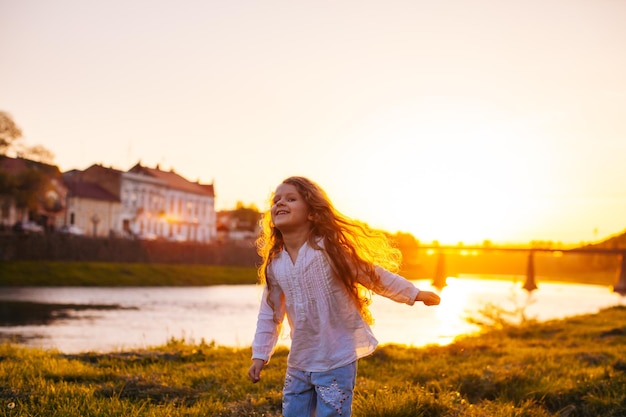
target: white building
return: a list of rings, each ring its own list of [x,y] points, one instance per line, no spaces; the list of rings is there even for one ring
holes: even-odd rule
[[[213,184],[201,184],[197,182],[190,182],[172,170],[163,172],[159,167],[149,168],[138,164],[122,175],[122,185],[121,196],[123,215],[125,219],[124,229],[147,238],[159,237],[174,240],[204,242],[209,242],[215,239],[217,234],[216,227],[215,198]]]

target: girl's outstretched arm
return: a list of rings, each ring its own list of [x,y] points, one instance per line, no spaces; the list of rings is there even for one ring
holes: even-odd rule
[[[436,293],[429,291],[419,291],[417,295],[415,300],[421,302],[422,302],[427,306],[439,305],[440,301],[440,297]]]

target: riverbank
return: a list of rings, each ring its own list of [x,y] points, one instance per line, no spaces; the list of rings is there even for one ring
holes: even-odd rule
[[[417,348],[389,345],[380,347],[374,355],[360,360],[354,403],[354,414],[361,417],[404,416],[436,416],[493,417],[516,416],[536,417],[557,416],[626,416],[626,306],[606,309],[597,314],[541,323],[530,323],[488,331],[478,336],[462,338],[449,345]],[[246,378],[250,349],[232,349],[205,343],[189,344],[182,340],[171,340],[168,344],[144,350],[95,353],[67,354],[6,344],[0,345],[0,416],[42,415],[51,416],[185,416],[206,415],[230,417],[239,416],[279,416],[282,381],[286,365],[286,349],[280,349],[265,370],[262,381],[253,385]]]
[[[5,286],[108,286],[112,287],[123,286],[196,286],[252,284],[257,283],[257,270],[253,267],[165,264],[139,263],[83,262],[37,261],[6,261],[0,263],[0,287]]]
[[[195,286],[253,284],[257,282],[257,272],[255,267],[235,266],[138,263],[90,262],[47,261],[1,261],[0,266],[0,286],[154,286]],[[610,286],[616,284],[616,270],[604,271],[574,272],[565,273],[538,274],[537,280]],[[400,272],[408,279],[428,279],[421,270],[409,269]],[[490,277],[478,273],[472,276]],[[502,279],[504,275],[490,275]]]

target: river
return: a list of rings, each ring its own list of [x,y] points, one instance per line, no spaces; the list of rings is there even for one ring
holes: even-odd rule
[[[5,287],[0,289],[0,303],[17,302],[50,303],[80,305],[87,309],[65,311],[69,314],[53,316],[44,323],[0,322],[0,337],[12,339],[23,345],[58,350],[64,353],[77,353],[87,351],[105,352],[140,348],[164,344],[171,339],[184,339],[190,343],[211,342],[221,345],[242,348],[250,346],[254,332],[261,290],[253,285],[235,286],[171,287]],[[467,321],[467,317],[485,318],[480,312],[489,304],[495,305],[505,311],[519,310],[528,318],[541,321],[597,312],[604,308],[625,303],[625,298],[612,292],[611,288],[603,286],[543,282],[537,276],[539,289],[529,293],[522,289],[523,277],[508,277],[504,279],[481,279],[477,277],[448,278],[448,285],[440,291],[432,289],[429,281],[414,281],[421,289],[438,291],[443,299],[439,306],[427,307],[422,304],[410,306],[395,303],[379,296],[374,297],[371,308],[375,321],[373,330],[381,344],[396,343],[417,346],[449,343],[457,336],[474,332],[479,329]],[[288,332],[278,342],[289,346]],[[112,309],[89,308],[100,305],[115,305]]]

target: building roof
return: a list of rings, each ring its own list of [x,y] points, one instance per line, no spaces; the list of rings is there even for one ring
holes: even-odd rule
[[[69,191],[70,197],[77,197],[95,200],[115,202],[121,202],[118,198],[101,187],[97,184],[88,182],[76,181],[67,181],[65,184]]]
[[[189,181],[172,170],[168,171],[162,171],[159,167],[153,168],[145,167],[139,163],[129,170],[129,172],[147,175],[159,179],[164,182],[173,189],[201,195],[214,197],[214,188],[213,184],[201,184],[198,182],[191,182]]]
[[[214,184],[197,184],[204,189],[206,193],[214,197],[215,195]]]
[[[27,169],[34,169],[42,171],[48,175],[57,176],[61,175],[60,171],[57,166],[22,158],[14,158],[2,155],[0,157],[0,170],[1,170],[10,174],[16,175]]]

